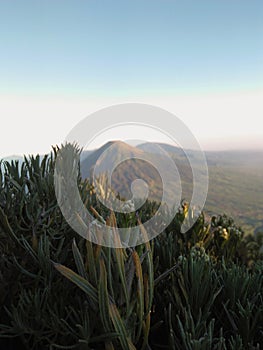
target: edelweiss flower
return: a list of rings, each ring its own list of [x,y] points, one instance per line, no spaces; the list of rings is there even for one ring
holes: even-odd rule
[[[129,201],[126,201],[122,207],[122,211],[127,213],[134,212],[135,210],[134,202],[131,200],[127,200]]]

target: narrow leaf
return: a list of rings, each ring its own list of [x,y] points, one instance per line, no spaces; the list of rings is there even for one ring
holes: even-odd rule
[[[91,299],[97,303],[98,302],[98,298],[96,289],[85,279],[70,269],[62,265],[57,263],[53,263],[55,268],[64,276],[76,285],[86,293]]]

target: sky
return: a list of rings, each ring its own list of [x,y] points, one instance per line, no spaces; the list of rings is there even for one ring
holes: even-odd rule
[[[155,105],[172,112],[188,126],[204,149],[263,148],[263,2],[256,0],[120,0],[103,1],[99,0],[11,0],[0,0],[0,110],[1,122],[0,157],[15,154],[48,152],[53,144],[61,144],[72,128],[90,113],[114,104],[129,102],[140,102]],[[118,139],[125,136],[114,129],[107,137]],[[145,132],[137,133],[137,138],[145,138]],[[147,135],[149,140],[153,140],[156,135]]]

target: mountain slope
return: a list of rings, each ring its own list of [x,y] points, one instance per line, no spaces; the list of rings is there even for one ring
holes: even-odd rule
[[[263,225],[263,153],[258,151],[221,151],[219,152],[205,152],[206,157],[209,170],[209,190],[205,207],[205,211],[211,215],[221,213],[225,213],[232,216],[250,232]],[[177,147],[160,143],[146,143],[133,147],[119,141],[113,141],[106,144],[89,155],[81,164],[81,171],[82,177],[89,177],[93,170],[97,160],[101,157],[101,164],[100,168],[102,171],[108,168],[111,163],[125,156],[139,158],[143,155],[157,164],[163,164],[161,160],[162,154],[160,147],[168,153],[174,161],[179,171],[182,184],[183,192],[182,198],[190,200],[192,193],[192,170],[189,162],[183,150]],[[131,198],[131,185],[134,180],[138,178],[146,181],[150,188],[149,199],[160,200],[162,196],[162,182],[157,170],[148,163],[139,159],[131,159],[120,164],[114,172],[112,178],[112,187],[125,198]],[[198,159],[196,151],[189,150],[191,160]],[[169,179],[171,169],[168,167],[164,169]],[[176,183],[172,183],[173,188],[177,191],[178,187]]]
[[[116,164],[123,159],[129,158],[119,164],[114,171],[111,178],[113,189],[123,197],[128,199],[132,197],[131,188],[132,182],[137,179],[142,179],[149,185],[149,198],[157,201],[161,200],[162,194],[162,183],[161,178],[158,172],[150,163],[139,158],[147,156],[150,160],[154,158],[152,154],[147,155],[141,150],[119,141],[112,141],[107,143],[100,148],[96,150],[83,161],[81,163],[81,174],[82,178],[91,178],[95,175],[103,174],[103,173],[108,172],[112,164]],[[96,174],[94,174],[94,168],[96,164]]]

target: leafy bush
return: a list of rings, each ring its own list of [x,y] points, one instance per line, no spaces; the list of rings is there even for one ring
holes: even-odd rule
[[[29,349],[168,349],[260,349],[263,343],[262,256],[262,236],[248,236],[228,217],[221,215],[206,223],[203,212],[189,231],[182,235],[179,227],[185,218],[191,221],[192,211],[184,202],[169,226],[154,240],[135,248],[113,249],[93,244],[77,235],[66,222],[58,206],[54,190],[54,164],[58,151],[54,148],[52,154],[40,160],[40,156],[25,158],[21,166],[16,162],[4,162],[0,175],[0,346],[6,349],[22,348]],[[114,214],[97,201],[93,185],[78,178],[79,193],[88,208],[92,207],[93,213],[107,222],[111,228],[132,226],[145,221],[155,213],[159,204],[147,201],[136,214]],[[70,149],[78,155],[80,151],[75,146],[65,145]],[[109,190],[108,195],[114,195]]]

